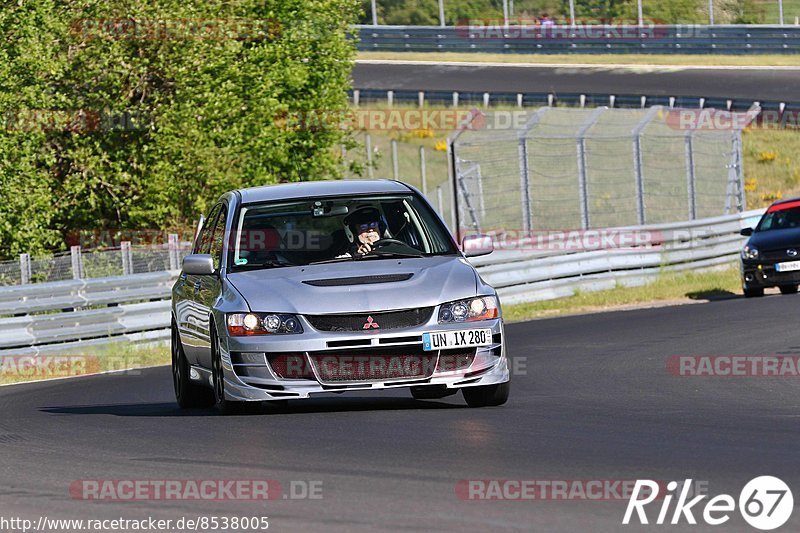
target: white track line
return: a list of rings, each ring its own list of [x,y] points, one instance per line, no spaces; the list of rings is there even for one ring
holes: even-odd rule
[[[641,64],[586,64],[578,63],[572,64],[556,63],[552,64],[544,63],[521,63],[448,61],[363,59],[357,59],[354,63],[361,64],[388,65],[405,65],[422,66],[426,65],[443,66],[478,67],[503,67],[526,68],[569,68],[611,70],[662,70],[666,71],[685,70],[771,70],[800,71],[800,66],[724,66],[712,65],[708,66],[694,65],[663,65]]]

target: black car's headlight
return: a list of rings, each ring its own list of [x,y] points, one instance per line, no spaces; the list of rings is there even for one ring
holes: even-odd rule
[[[740,254],[743,259],[758,259],[759,255],[759,251],[755,247],[749,246],[745,246]]]
[[[499,315],[499,309],[496,296],[482,296],[446,303],[441,305],[438,318],[439,323],[447,323],[470,322],[497,318]]]
[[[297,334],[303,332],[302,326],[296,316],[292,314],[262,313],[233,313],[227,315],[227,327],[229,335],[234,336],[243,336],[285,334]]]

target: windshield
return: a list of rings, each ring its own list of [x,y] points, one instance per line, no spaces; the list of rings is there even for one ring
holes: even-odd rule
[[[413,194],[322,198],[243,205],[240,209],[228,259],[233,270],[305,265],[322,262],[431,256],[458,253],[447,230],[425,202]]]
[[[755,231],[758,232],[781,229],[796,228],[800,228],[800,206],[790,208],[780,209],[768,212],[761,219]]]

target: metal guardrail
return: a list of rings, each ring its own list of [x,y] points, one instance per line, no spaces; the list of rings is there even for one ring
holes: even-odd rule
[[[773,113],[796,112],[800,111],[800,102],[788,102],[770,101],[741,98],[728,98],[709,96],[677,96],[634,94],[527,92],[523,93],[504,91],[483,92],[479,91],[407,90],[363,89],[356,89],[349,91],[350,100],[356,105],[366,105],[374,103],[391,105],[395,103],[409,104],[417,106],[475,106],[487,110],[492,106],[516,107],[521,108],[546,106],[553,107],[578,107],[583,108],[605,106],[612,108],[643,109],[648,107],[661,106],[669,108],[694,108],[701,109],[710,108],[735,112],[745,112],[755,105],[761,108],[761,112],[768,111]]]
[[[760,209],[730,215],[685,222],[596,231],[634,231],[640,235],[648,234],[648,239],[640,246],[626,248],[574,249],[566,253],[562,251],[548,251],[548,242],[538,243],[534,246],[523,241],[512,243],[513,250],[499,250],[492,254],[472,260],[485,280],[497,289],[503,303],[510,304],[570,296],[577,291],[593,291],[612,288],[618,285],[630,286],[641,285],[656,278],[663,272],[707,269],[732,264],[742,247],[745,239],[738,234],[741,228],[754,225],[764,211]]]
[[[541,54],[590,53],[705,54],[800,54],[800,27],[773,25],[688,25],[638,26],[613,25],[577,26],[552,26],[543,28],[538,26],[401,26],[368,25],[356,27],[359,51],[467,52]]]
[[[0,354],[26,354],[58,349],[74,348],[76,344],[101,343],[116,340],[136,340],[166,338],[168,334],[171,287],[180,271],[164,271],[142,274],[35,284],[0,288]]]
[[[519,239],[513,242],[514,249],[497,249],[493,254],[473,259],[482,277],[497,288],[503,303],[510,304],[572,295],[576,290],[591,291],[612,288],[618,285],[633,286],[652,281],[662,272],[709,269],[732,263],[744,242],[738,230],[754,223],[764,210],[756,210],[732,215],[679,223],[612,229],[603,231],[647,233],[647,242],[632,248],[564,249],[552,249],[554,241],[563,242],[565,235],[553,232],[544,240]],[[0,319],[0,355],[26,355],[83,348],[112,341],[136,341],[166,339],[169,335],[170,309],[170,289],[179,271],[165,272],[0,288]]]

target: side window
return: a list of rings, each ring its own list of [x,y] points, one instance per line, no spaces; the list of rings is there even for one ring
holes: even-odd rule
[[[222,204],[213,232],[211,240],[210,254],[212,255],[215,270],[221,267],[221,260],[225,231],[227,212],[227,207]]]
[[[198,237],[194,253],[199,254],[206,254],[210,253],[210,245],[213,229],[215,225],[217,216],[219,212],[221,204],[218,204],[213,207],[205,221],[204,225],[199,236]]]

